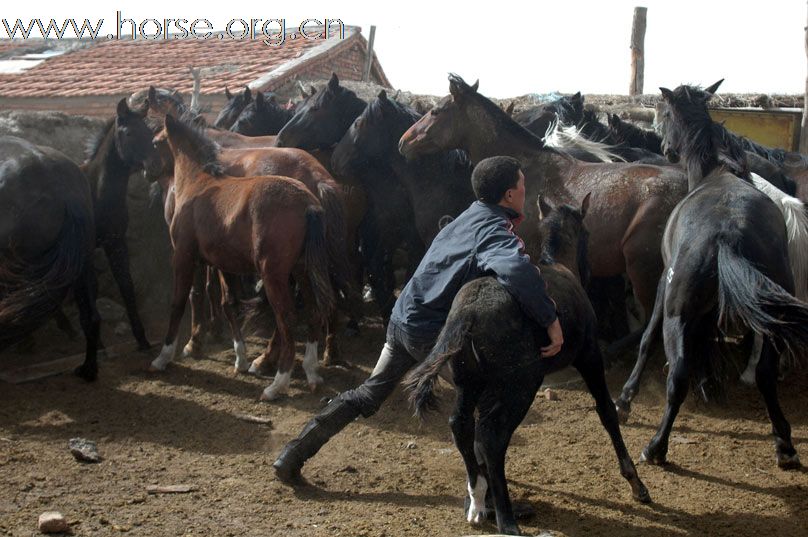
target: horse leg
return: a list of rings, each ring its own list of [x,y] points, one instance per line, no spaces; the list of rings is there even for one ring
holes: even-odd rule
[[[232,286],[237,277],[223,273],[222,271],[217,271],[219,275],[219,280],[221,292],[221,305],[231,330],[235,355],[236,357],[234,368],[235,373],[244,373],[249,369],[250,363],[247,357],[246,347],[236,313],[236,304],[237,300],[233,292]]]
[[[76,331],[73,327],[69,319],[64,312],[61,306],[56,309],[54,316],[55,321],[57,326],[60,330],[66,334],[71,341],[75,340],[78,335]]]
[[[648,360],[658,347],[663,325],[663,312],[666,282],[664,274],[659,282],[653,311],[642,337],[637,360],[630,376],[623,388],[621,395],[615,402],[619,419],[623,423],[627,422],[630,412],[630,406],[633,399],[638,394],[640,381]]]
[[[485,518],[485,499],[487,488],[486,472],[482,471],[475,453],[474,443],[475,439],[475,419],[474,412],[481,390],[479,386],[457,385],[456,386],[456,396],[455,409],[449,420],[454,442],[461,455],[467,471],[467,487],[470,501],[466,516],[469,523],[473,525],[481,525]]]
[[[205,294],[202,293],[206,286],[206,276],[207,266],[201,263],[195,268],[193,284],[189,295],[191,306],[191,336],[182,353],[183,357],[195,356],[202,357],[203,339],[203,334],[207,331],[208,327],[205,317]]]
[[[208,302],[208,311],[207,334],[209,338],[215,341],[219,341],[223,339],[222,332],[223,328],[222,318],[224,314],[222,305],[223,293],[220,283],[219,275],[220,271],[212,267],[207,267],[205,289]],[[232,285],[230,291],[232,294],[235,290],[235,280],[231,280]]]
[[[138,349],[142,351],[148,350],[151,346],[145,335],[145,331],[137,310],[135,292],[130,270],[130,263],[127,243],[125,238],[106,239],[102,245],[109,262],[113,276],[121,293],[133,334],[138,343]]]
[[[154,372],[163,371],[173,359],[175,352],[177,335],[179,327],[193,282],[197,262],[195,254],[187,249],[176,247],[173,260],[174,270],[174,282],[170,316],[168,328],[162,349],[157,358],[152,361],[148,371]]]
[[[513,432],[523,419],[533,401],[542,379],[537,379],[538,383],[530,385],[511,385],[507,387],[507,394],[500,392],[495,394],[489,393],[484,395],[479,405],[479,417],[476,429],[476,435],[483,460],[485,464],[492,491],[498,530],[501,534],[512,535],[521,535],[514,513],[508,490],[505,472],[505,457]]]
[[[337,334],[337,330],[336,330],[339,313],[337,309],[335,308],[331,315],[329,320],[325,338],[325,346],[323,358],[323,365],[326,366],[335,365],[341,362],[338,342],[336,338]]]
[[[754,344],[745,370],[741,375],[740,380],[748,386],[755,386],[756,382],[756,370],[760,360],[764,342],[763,341],[763,336],[754,332]]]
[[[80,322],[85,338],[86,346],[84,363],[75,370],[76,375],[87,381],[94,381],[97,377],[97,358],[100,329],[100,317],[96,308],[97,286],[97,279],[93,265],[88,260],[80,276],[74,285],[74,296],[79,312]]]
[[[618,459],[621,474],[630,484],[633,496],[636,500],[646,503],[652,501],[647,489],[640,479],[635,466],[624,443],[620,429],[617,411],[611,399],[605,377],[603,362],[596,344],[594,344],[592,349],[573,364],[581,375],[596,403],[596,409],[602,425],[609,435]]]
[[[279,346],[278,370],[271,385],[262,392],[260,399],[268,401],[274,400],[287,392],[290,383],[291,373],[294,363],[294,346],[290,326],[294,326],[295,310],[289,284],[288,277],[284,276],[277,277],[264,268],[262,275],[265,291],[273,310],[276,322],[276,328],[275,333],[270,341],[270,346],[275,345]],[[265,355],[272,355],[273,349],[268,347]]]
[[[667,381],[667,395],[666,406],[663,417],[657,432],[643,451],[640,460],[657,465],[665,464],[669,438],[672,427],[679,410],[687,394],[689,385],[690,359],[707,358],[703,357],[690,356],[694,347],[689,339],[693,334],[678,315],[664,319],[663,324],[663,336],[666,353],[670,366]]]
[[[306,310],[308,333],[308,340],[305,345],[305,352],[302,364],[310,390],[315,393],[324,381],[318,372],[318,346],[325,330],[326,334],[326,346],[324,356],[324,361],[329,359],[329,352],[336,354],[334,346],[334,334],[333,327],[335,323],[324,322],[323,317],[317,309],[315,300],[309,279],[304,272],[295,273],[295,280],[300,282],[300,287]],[[331,315],[332,320],[336,315],[336,310]],[[324,324],[328,325],[324,329]],[[328,349],[330,344],[332,348]]]
[[[757,365],[755,373],[756,382],[765,402],[772,426],[772,433],[775,438],[776,454],[778,466],[782,469],[796,469],[801,466],[799,457],[793,445],[791,435],[791,428],[780,407],[777,395],[777,386],[779,355],[769,339],[764,339],[760,360]]]

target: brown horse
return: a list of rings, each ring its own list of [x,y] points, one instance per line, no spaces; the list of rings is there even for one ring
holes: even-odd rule
[[[234,275],[259,273],[276,319],[276,331],[268,345],[267,356],[278,356],[279,368],[272,384],[261,395],[262,400],[272,400],[288,390],[294,358],[294,346],[290,327],[294,326],[295,310],[289,282],[292,275],[300,285],[310,305],[316,306],[308,317],[311,332],[321,334],[335,303],[329,276],[323,207],[315,196],[298,180],[281,176],[261,176],[242,178],[225,175],[216,157],[217,147],[196,129],[167,115],[165,119],[165,135],[174,160],[175,211],[169,228],[173,246],[174,288],[169,326],[163,348],[151,365],[152,370],[163,370],[173,358],[179,324],[192,286],[196,264],[202,261],[220,270],[226,279]],[[317,372],[317,361],[308,348],[303,366],[310,386],[315,389],[322,381]],[[237,348],[237,370],[245,369],[246,353]],[[235,314],[231,308],[226,308],[229,317]]]
[[[360,297],[351,282],[350,270],[346,257],[351,249],[350,241],[346,240],[346,229],[355,230],[360,222],[355,219],[345,222],[344,196],[340,186],[314,157],[302,150],[287,148],[261,148],[257,149],[228,149],[220,151],[218,157],[226,174],[237,177],[250,177],[260,175],[283,175],[299,180],[319,199],[324,209],[328,240],[330,271],[335,289],[344,295],[344,309],[353,316],[360,316]],[[164,194],[165,221],[170,225],[174,213],[173,156],[164,135],[157,135],[154,142],[162,156],[164,164],[163,172],[157,179]],[[201,354],[204,330],[202,310],[204,298],[195,284],[191,297],[192,325],[191,338],[183,351],[184,356]],[[324,364],[331,364],[339,360],[339,352],[336,343],[336,319],[331,320],[325,341]],[[266,373],[271,364],[263,354],[251,364],[250,372]],[[222,297],[223,302],[234,302],[226,290]],[[202,275],[197,275],[198,282],[204,281]]]
[[[521,161],[526,179],[527,197],[525,221],[518,229],[531,256],[538,260],[541,245],[537,220],[536,198],[541,195],[557,203],[571,203],[579,205],[587,193],[592,192],[591,206],[586,218],[591,233],[589,243],[590,260],[593,277],[609,277],[626,273],[633,284],[634,294],[648,315],[652,311],[657,283],[662,270],[660,247],[662,233],[668,216],[675,205],[687,193],[687,180],[682,172],[674,168],[635,164],[612,163],[600,164],[584,163],[556,150],[545,147],[541,140],[519,125],[494,103],[477,92],[477,84],[470,86],[456,75],[450,75],[450,95],[445,98],[406,132],[401,138],[399,148],[405,158],[452,149],[465,149],[474,163],[493,155],[510,155]]]

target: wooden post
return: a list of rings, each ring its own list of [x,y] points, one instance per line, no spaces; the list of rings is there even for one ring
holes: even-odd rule
[[[643,93],[644,75],[644,39],[646,31],[646,20],[647,8],[643,7],[635,7],[634,12],[630,47],[631,49],[631,78],[629,90],[629,96],[641,95]]]
[[[195,111],[199,109],[199,97],[201,90],[201,69],[197,68],[189,67],[189,70],[193,78],[193,90],[191,98],[190,108]]]
[[[801,129],[799,145],[799,153],[808,154],[808,74],[806,77],[806,83],[804,103],[801,125]],[[808,26],[805,27],[805,44],[806,54],[808,57]]]
[[[373,59],[373,51],[374,43],[376,26],[371,24],[370,31],[367,49],[367,54],[365,68],[363,75],[363,82],[370,82],[370,75],[372,67]]]

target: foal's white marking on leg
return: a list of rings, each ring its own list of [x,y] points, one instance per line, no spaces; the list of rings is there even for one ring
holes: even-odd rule
[[[234,340],[233,343],[236,356],[235,365],[235,370],[240,373],[244,373],[251,368],[251,363],[248,361],[245,343],[241,341]]]
[[[313,388],[323,383],[323,378],[318,373],[318,344],[317,340],[312,342],[307,342],[305,346],[305,352],[302,366],[306,375],[309,386]]]
[[[487,481],[482,475],[478,475],[476,485],[472,488],[471,483],[466,483],[471,501],[467,515],[467,521],[473,525],[479,525],[483,523],[484,519],[485,501],[485,497],[487,489]]]
[[[271,401],[277,399],[282,394],[287,393],[289,387],[291,375],[291,371],[289,371],[284,373],[278,372],[275,376],[272,384],[263,391],[260,399],[266,401]]]
[[[756,368],[761,356],[763,343],[763,336],[756,333],[754,337],[754,345],[745,370],[741,376],[741,381],[748,386],[754,386],[756,382]]]
[[[194,351],[194,344],[193,339],[190,339],[186,345],[184,347],[182,353],[183,358],[187,358],[193,355]]]
[[[152,361],[151,365],[153,369],[161,371],[165,370],[167,366],[173,359],[176,342],[175,342],[168,345],[164,344],[163,348],[157,358]]]

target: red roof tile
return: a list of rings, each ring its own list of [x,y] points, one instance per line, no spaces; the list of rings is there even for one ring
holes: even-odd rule
[[[50,58],[36,66],[20,73],[0,75],[0,97],[51,97],[117,95],[139,90],[149,85],[173,88],[183,93],[190,93],[193,88],[193,80],[188,68],[223,67],[231,66],[233,70],[203,76],[202,94],[222,93],[225,83],[234,88],[248,84],[327,41],[326,40],[288,39],[279,47],[266,46],[261,40],[195,39],[148,41],[111,40],[99,40],[87,46]],[[0,54],[30,43],[23,41],[0,40]],[[346,40],[352,35],[346,31]]]

